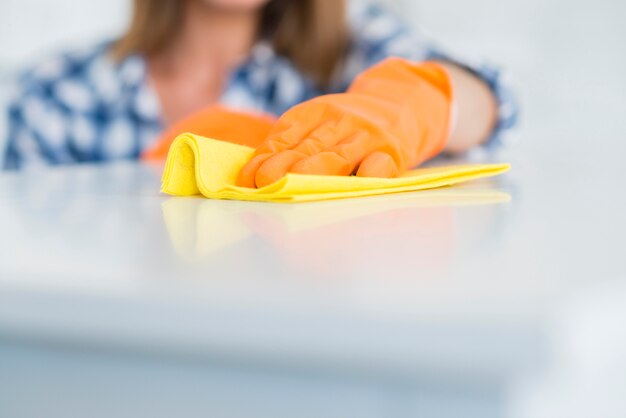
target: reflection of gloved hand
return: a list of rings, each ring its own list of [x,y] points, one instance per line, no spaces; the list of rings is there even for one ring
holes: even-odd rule
[[[254,114],[234,110],[218,105],[214,105],[199,111],[175,123],[163,133],[151,148],[143,152],[141,156],[143,160],[157,161],[165,160],[171,144],[178,135],[189,132],[206,137],[217,139],[255,148],[266,138],[270,130],[276,121],[273,116],[265,114]]]
[[[370,68],[357,77],[346,93],[321,96],[296,106],[285,113],[274,127],[265,141],[256,149],[255,156],[244,166],[239,175],[238,184],[247,187],[261,187],[274,182],[288,172],[307,174],[348,175],[354,173],[359,176],[380,177],[392,177],[436,155],[443,149],[449,133],[452,104],[452,90],[450,77],[443,67],[435,63],[415,64],[401,58],[390,58]]]

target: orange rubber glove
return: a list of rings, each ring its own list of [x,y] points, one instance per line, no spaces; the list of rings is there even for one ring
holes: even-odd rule
[[[190,115],[169,127],[159,138],[152,147],[142,153],[141,159],[145,161],[162,161],[166,158],[170,145],[178,135],[189,132],[206,137],[217,139],[255,148],[265,139],[276,121],[275,117],[268,114],[255,114],[237,111],[218,105],[213,105]]]
[[[450,131],[453,98],[451,80],[446,70],[438,64],[432,62],[417,64],[398,58],[389,58],[363,72],[355,79],[346,93],[320,96],[291,108],[281,116],[265,141],[257,147],[254,157],[242,168],[237,181],[238,185],[248,187],[261,187],[273,183],[288,172],[305,174],[348,175],[375,177],[393,177],[435,156],[444,148]]]

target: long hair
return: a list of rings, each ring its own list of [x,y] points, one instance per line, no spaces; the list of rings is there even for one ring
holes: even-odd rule
[[[299,70],[309,76],[321,86],[326,86],[331,80],[333,73],[340,64],[348,42],[348,33],[346,21],[345,0],[270,0],[261,11],[261,17],[257,37],[269,40],[276,52],[290,59]],[[149,56],[162,50],[178,31],[183,18],[185,1],[177,0],[133,0],[133,14],[129,29],[113,46],[111,52],[116,59],[121,59],[130,54],[136,53]]]

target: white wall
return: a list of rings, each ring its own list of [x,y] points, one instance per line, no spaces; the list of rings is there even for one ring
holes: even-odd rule
[[[550,140],[560,142],[555,146],[564,146],[562,142],[570,140],[567,132],[576,131],[578,140],[588,137],[589,141],[610,149],[610,141],[618,140],[620,133],[626,134],[626,119],[623,115],[626,107],[626,51],[623,46],[626,39],[626,2],[621,0],[467,0],[397,0],[412,9],[411,18],[430,29],[440,39],[461,50],[490,57],[510,69],[523,101],[524,137],[520,144],[532,145],[536,138],[550,132]],[[603,123],[578,123],[584,119],[592,119],[599,118]],[[580,135],[581,130],[589,131]]]
[[[0,70],[4,76],[18,65],[33,60],[39,55],[70,44],[81,44],[116,34],[125,26],[130,0],[1,0],[0,5]]]

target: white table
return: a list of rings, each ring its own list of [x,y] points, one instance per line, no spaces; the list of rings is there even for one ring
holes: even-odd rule
[[[535,408],[562,404],[550,392],[569,371],[582,379],[577,356],[591,337],[609,357],[623,336],[626,291],[624,170],[618,153],[592,153],[580,145],[563,154],[522,150],[512,159],[513,171],[502,177],[455,188],[390,196],[303,204],[269,204],[168,197],[158,193],[160,169],[133,163],[56,169],[0,177],[0,416],[110,416],[435,416],[530,416]],[[593,325],[599,317],[605,328]]]

